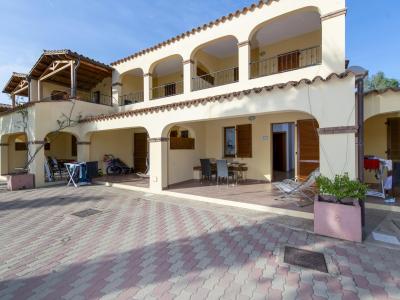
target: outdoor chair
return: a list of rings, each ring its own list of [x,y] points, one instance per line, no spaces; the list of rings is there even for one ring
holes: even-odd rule
[[[279,190],[284,194],[280,198],[292,197],[297,196],[305,198],[311,201],[310,206],[313,202],[316,194],[315,188],[316,178],[321,174],[318,168],[312,172],[308,176],[305,181],[301,181],[297,178],[291,179],[286,179],[280,182],[275,182],[271,184]],[[306,205],[301,205],[304,206]]]
[[[204,179],[211,181],[212,177],[212,171],[211,166],[210,159],[200,159],[201,167],[201,181],[202,183]]]
[[[229,183],[229,177],[232,177],[232,180],[234,180],[234,172],[230,171],[229,171],[228,167],[227,160],[218,160],[216,161],[217,167],[217,172],[216,176],[217,180],[217,185],[219,184],[219,180],[222,179],[226,179],[227,185],[228,187]]]

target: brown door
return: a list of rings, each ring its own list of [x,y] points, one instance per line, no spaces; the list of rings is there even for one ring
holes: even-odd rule
[[[286,172],[287,168],[286,167],[286,132],[274,132],[273,135],[273,170],[278,171]]]
[[[387,138],[388,136],[387,143],[387,147],[388,147],[387,151],[388,159],[395,160],[400,160],[400,118],[389,118],[387,121]]]
[[[318,126],[318,122],[312,118],[307,120],[301,120],[297,121],[298,143],[298,170],[297,174],[301,179],[305,179],[309,174],[317,168],[319,168],[319,138],[317,130]]]
[[[135,133],[134,136],[134,171],[137,172],[146,172],[147,147],[147,133]]]

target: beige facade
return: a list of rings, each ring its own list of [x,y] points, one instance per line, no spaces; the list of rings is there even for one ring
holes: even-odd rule
[[[82,121],[64,130],[77,138],[77,160],[96,160],[104,173],[104,154],[112,154],[121,159],[129,166],[134,165],[134,133],[145,132],[149,135],[148,156],[150,164],[150,190],[157,191],[165,188],[169,185],[194,178],[193,167],[199,164],[199,160],[206,157],[223,158],[223,127],[244,124],[252,124],[252,158],[234,158],[248,164],[248,178],[270,181],[272,176],[271,124],[315,118],[320,128],[352,127],[356,126],[354,89],[358,75],[345,69],[345,18],[346,8],[344,0],[280,0],[257,5],[184,34],[152,48],[113,63],[112,77],[100,78],[86,93],[98,92],[110,96],[113,105],[101,105],[85,100],[77,82],[76,98],[60,101],[43,100],[55,90],[71,89],[44,82],[37,90],[38,84],[31,81],[30,98],[32,103],[0,115],[1,155],[1,173],[10,173],[16,165],[8,159],[12,147],[5,138],[20,131],[22,111],[27,111],[27,138],[30,152],[39,151],[28,171],[36,174],[37,186],[44,185],[43,163],[47,155],[74,157],[61,149],[53,149],[54,153],[46,152],[41,147],[47,135],[57,129],[58,121],[70,113],[72,119]],[[352,177],[357,177],[356,132],[333,133],[319,136],[319,162],[322,173],[331,176],[347,172]],[[365,99],[366,119],[379,114],[400,111],[397,100],[400,94],[389,92],[383,95],[370,95]],[[176,126],[187,129],[195,142],[194,149],[170,150],[169,133]],[[254,65],[266,67],[266,73],[252,71]],[[70,148],[67,135],[61,144],[66,152]],[[366,136],[371,136],[367,119]],[[299,137],[295,133],[295,149]],[[371,149],[367,142],[366,149]]]

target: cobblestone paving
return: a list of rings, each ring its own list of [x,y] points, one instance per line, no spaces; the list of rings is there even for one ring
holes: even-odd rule
[[[93,186],[76,189],[60,187],[17,192],[0,192],[0,299],[239,299],[400,299],[400,256],[398,251],[327,239],[268,222],[260,218],[254,218],[219,211],[208,204],[206,209],[157,201],[145,200],[146,194],[127,192],[99,186]],[[285,245],[292,245],[325,253],[341,273],[331,275],[287,265],[282,262],[278,250]],[[75,217],[70,214],[87,208],[98,209],[102,213],[83,218]]]

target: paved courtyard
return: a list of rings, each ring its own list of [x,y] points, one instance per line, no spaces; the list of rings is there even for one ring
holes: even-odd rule
[[[78,188],[56,187],[31,191],[11,192],[0,191],[0,299],[240,299],[400,299],[400,251],[345,242],[324,238],[276,224],[275,220],[285,219],[278,216],[252,213],[248,211],[194,203],[180,199],[174,199],[142,193],[123,191],[100,186]],[[331,274],[321,273],[285,264],[282,260],[282,248],[285,244],[325,253],[329,263]],[[88,208],[100,210],[100,213],[83,218],[71,214]]]

